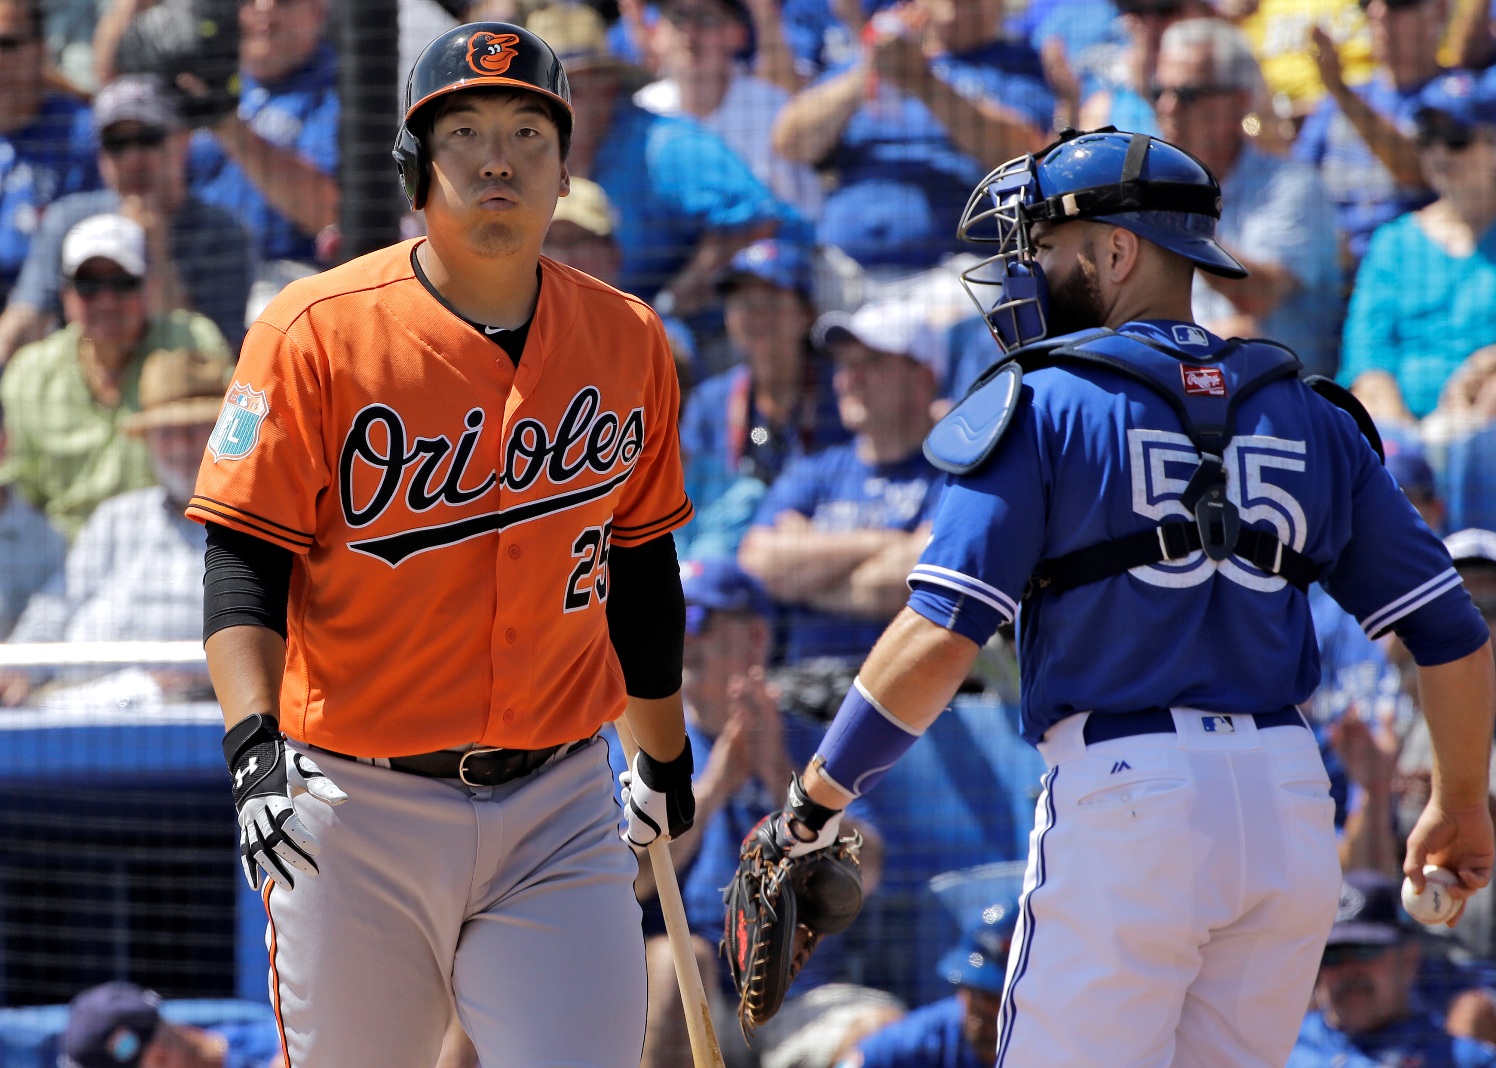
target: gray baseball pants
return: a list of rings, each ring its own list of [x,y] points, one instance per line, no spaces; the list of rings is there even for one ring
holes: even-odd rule
[[[269,882],[263,893],[269,920],[270,994],[283,1034],[289,1068],[432,1068],[454,1005],[485,1066],[496,1068],[638,1068],[645,1026],[646,982],[639,908],[633,894],[636,858],[616,833],[619,818],[604,741],[596,740],[529,775],[497,787],[469,787],[454,780],[426,778],[311,751],[325,773],[350,796],[337,809],[301,797],[297,811],[321,844],[319,876],[297,876],[294,888]]]

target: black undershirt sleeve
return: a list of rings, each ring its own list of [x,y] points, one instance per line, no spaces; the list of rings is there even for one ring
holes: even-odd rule
[[[621,666],[628,695],[645,699],[658,699],[671,696],[681,688],[685,622],[685,604],[673,534],[666,534],[636,546],[610,550],[608,572],[610,587],[606,608],[610,637]]]
[[[212,522],[206,524],[207,532],[204,585],[204,640],[220,629],[238,625],[254,625],[268,628],[285,637],[287,633],[287,612],[290,578],[294,555],[289,549]]]

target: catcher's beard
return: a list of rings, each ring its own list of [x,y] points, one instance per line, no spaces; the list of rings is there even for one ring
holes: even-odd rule
[[[1052,338],[1104,325],[1105,317],[1099,285],[1092,241],[1087,240],[1070,269],[1060,278],[1050,278],[1050,304],[1047,317],[1047,336]]]

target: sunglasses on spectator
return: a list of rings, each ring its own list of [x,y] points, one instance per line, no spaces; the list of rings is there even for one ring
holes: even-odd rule
[[[1172,17],[1180,15],[1184,8],[1184,0],[1118,0],[1117,7],[1121,14],[1143,17]]]
[[[105,291],[121,296],[133,294],[141,290],[142,280],[130,275],[119,274],[93,277],[77,277],[72,280],[71,285],[73,289],[79,296],[87,299],[94,297]]]
[[[166,130],[158,128],[145,128],[133,133],[105,133],[101,135],[101,145],[104,151],[111,155],[121,154],[131,148],[152,149],[160,147],[166,139]]]
[[[1322,954],[1321,967],[1330,967],[1350,963],[1367,963],[1378,959],[1392,947],[1388,944],[1363,944],[1352,943],[1327,946]]]
[[[1418,121],[1416,141],[1419,146],[1425,148],[1438,144],[1456,152],[1466,150],[1475,141],[1475,132],[1471,127],[1440,115],[1438,112],[1427,112]]]
[[[36,39],[35,37],[19,35],[0,35],[0,53],[12,53],[18,51],[27,45],[33,43]]]
[[[1165,96],[1172,96],[1180,107],[1189,107],[1206,98],[1234,93],[1238,91],[1235,87],[1220,85],[1203,85],[1166,87],[1155,84],[1149,88],[1149,98],[1155,105]]]

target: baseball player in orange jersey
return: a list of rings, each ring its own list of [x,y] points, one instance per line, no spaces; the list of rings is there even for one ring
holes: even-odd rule
[[[636,847],[689,828],[694,808],[680,694],[684,610],[671,531],[690,519],[677,447],[678,386],[662,326],[646,304],[538,254],[557,199],[569,191],[565,161],[572,121],[566,76],[551,48],[521,28],[492,22],[455,28],[428,45],[412,71],[394,154],[412,207],[424,210],[429,233],[288,286],[250,329],[188,512],[209,527],[204,625],[210,670],[222,707],[246,877],[261,890],[269,918],[270,986],[290,1068],[430,1068],[453,1006],[485,1066],[638,1065],[647,993],[633,855],[621,837],[601,725],[625,713],[642,750],[626,779],[624,836]]]

